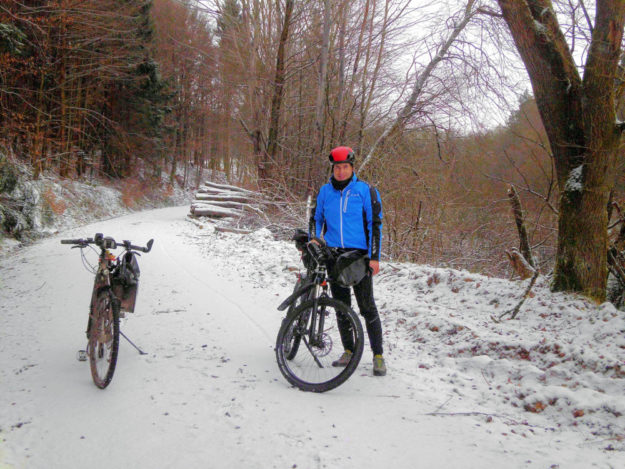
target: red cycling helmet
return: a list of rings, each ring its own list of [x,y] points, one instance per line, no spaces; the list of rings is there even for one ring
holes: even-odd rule
[[[329,159],[332,165],[342,163],[350,163],[353,167],[355,159],[354,151],[349,147],[344,146],[340,146],[331,150],[329,157]]]

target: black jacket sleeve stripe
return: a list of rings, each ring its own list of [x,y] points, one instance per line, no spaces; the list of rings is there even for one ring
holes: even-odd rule
[[[319,196],[320,190],[319,190],[312,201],[311,209],[310,213],[308,230],[309,234],[309,239],[312,239],[312,237],[316,236],[316,225],[315,216],[317,205],[318,198]]]
[[[372,223],[371,246],[371,259],[379,261],[381,252],[381,229],[382,225],[381,216],[381,212],[382,206],[377,191],[374,187],[370,187],[370,194],[372,210],[372,216],[373,218]]]

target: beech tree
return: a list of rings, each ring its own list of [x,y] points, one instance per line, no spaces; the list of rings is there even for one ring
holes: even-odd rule
[[[618,75],[618,62],[622,52],[623,29],[625,22],[625,0],[597,0],[594,23],[582,74],[577,66],[550,0],[498,0],[504,18],[527,70],[552,151],[560,190],[557,255],[552,288],[556,291],[577,291],[599,301],[605,300],[607,272],[607,206],[610,193],[614,185],[614,176],[617,153],[625,126],[617,121],[615,112],[615,85]]]

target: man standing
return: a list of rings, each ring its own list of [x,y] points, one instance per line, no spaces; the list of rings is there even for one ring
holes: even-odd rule
[[[316,199],[316,204],[311,214],[309,234],[324,238],[328,246],[338,248],[339,252],[358,250],[370,258],[369,266],[372,274],[367,275],[357,284],[353,288],[360,312],[364,318],[369,339],[373,354],[373,375],[383,376],[387,373],[383,356],[382,331],[379,315],[374,300],[372,275],[378,274],[382,234],[382,212],[381,201],[378,191],[356,177],[354,173],[354,152],[350,147],[340,146],[332,150],[329,157],[333,171],[330,182],[322,186]],[[351,359],[353,352],[353,338],[349,325],[339,317],[338,322],[344,349],[343,355],[332,366],[346,366]],[[330,286],[333,297],[351,306],[351,296],[350,289],[331,281]]]

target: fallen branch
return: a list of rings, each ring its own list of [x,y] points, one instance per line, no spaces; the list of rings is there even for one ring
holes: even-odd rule
[[[252,233],[252,230],[242,229],[230,227],[216,226],[214,231],[221,232],[226,232],[240,234],[247,234]]]
[[[518,421],[510,417],[503,415],[486,413],[484,412],[473,411],[471,412],[449,412],[445,413],[439,412],[426,413],[425,415],[432,416],[485,416],[489,418],[495,417],[508,420],[514,424],[519,424]]]
[[[520,301],[514,308],[503,313],[497,318],[491,315],[491,319],[497,323],[501,321],[506,315],[511,315],[510,319],[515,319],[521,307],[525,301],[528,297],[533,286],[539,274],[538,270],[535,270],[534,274],[531,279],[528,286],[525,291]]]
[[[198,228],[203,229],[207,223],[197,220],[190,212],[187,216],[186,220],[192,223],[198,227]]]
[[[614,246],[610,246],[612,247],[608,251],[608,267],[609,271],[617,280],[624,289],[625,287],[625,271],[623,267],[623,258]]]

